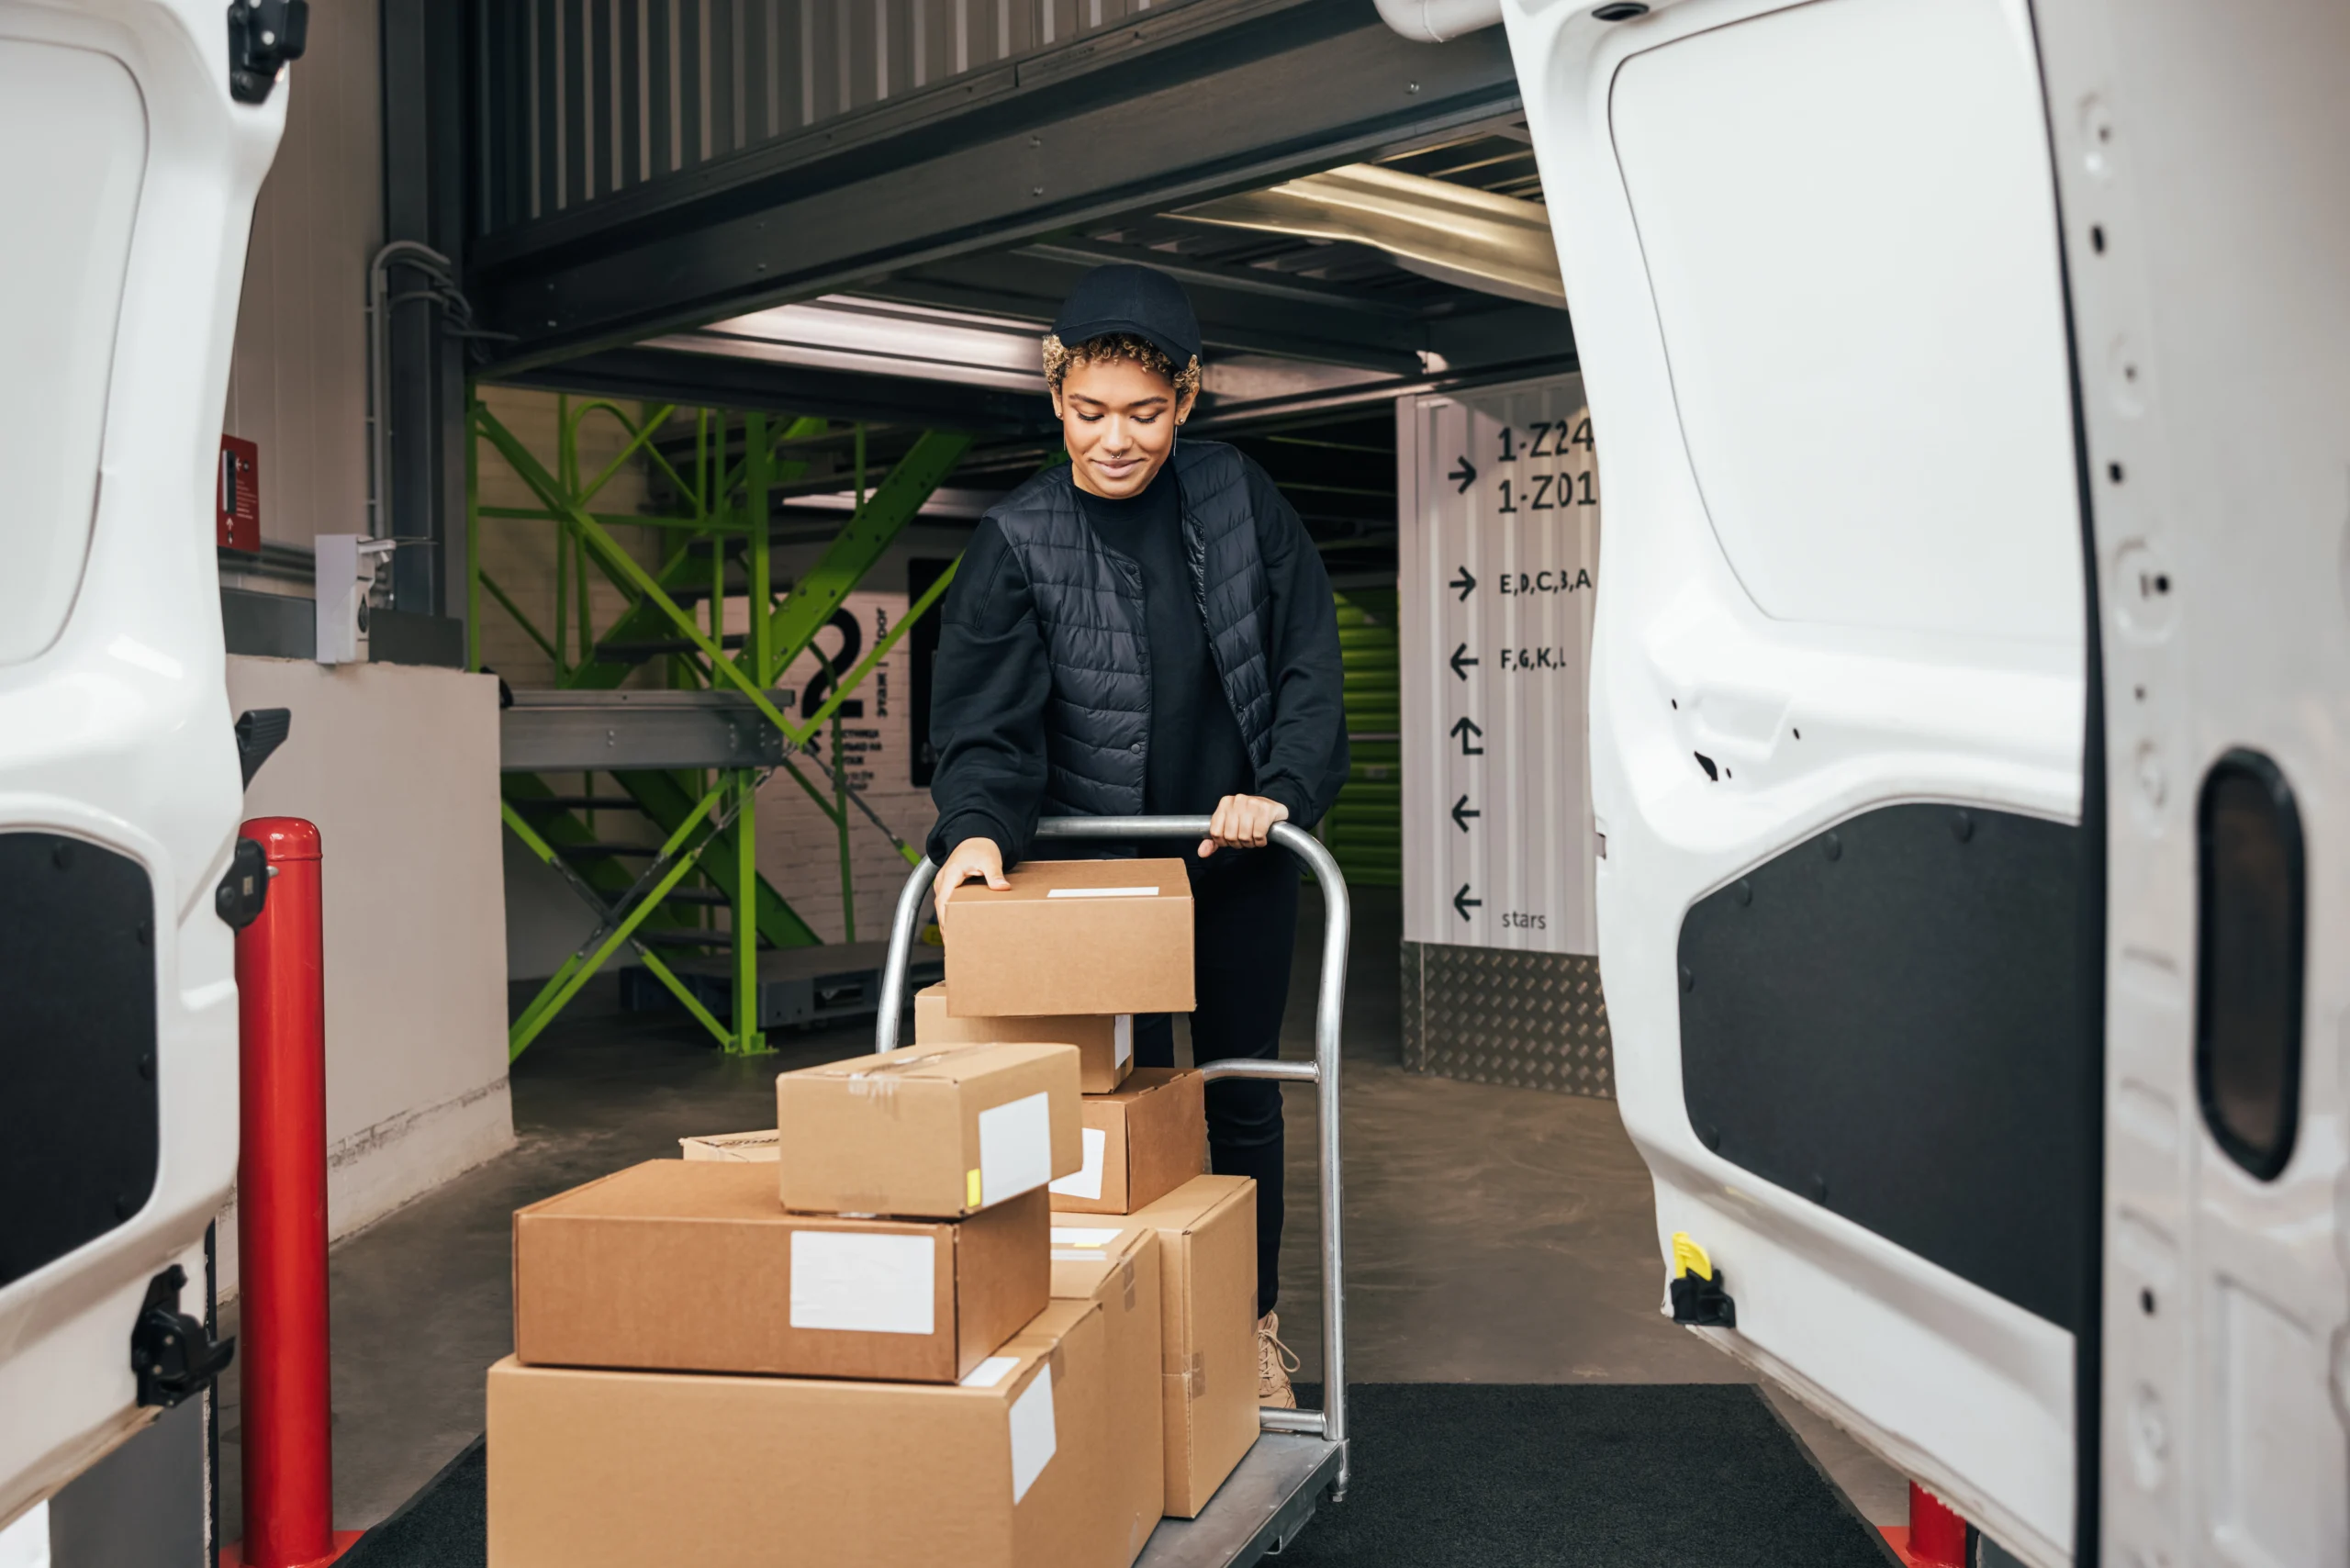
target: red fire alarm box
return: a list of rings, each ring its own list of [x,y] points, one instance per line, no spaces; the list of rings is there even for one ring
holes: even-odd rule
[[[225,435],[221,439],[216,498],[217,543],[219,547],[256,554],[263,549],[258,506],[258,448],[254,442]]]

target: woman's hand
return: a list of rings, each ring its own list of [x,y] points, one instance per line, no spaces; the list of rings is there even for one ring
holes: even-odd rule
[[[1264,847],[1273,824],[1289,820],[1289,810],[1284,804],[1268,798],[1236,794],[1222,798],[1211,819],[1209,836],[1202,840],[1196,853],[1203,859],[1221,847]]]
[[[982,878],[989,888],[1003,891],[1011,886],[1004,876],[1000,847],[990,838],[975,836],[958,843],[934,875],[933,889],[939,924],[944,931],[950,896],[964,882],[974,878]]]

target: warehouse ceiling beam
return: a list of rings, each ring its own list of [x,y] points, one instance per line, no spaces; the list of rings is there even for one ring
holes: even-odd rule
[[[1459,286],[1526,303],[1564,309],[1566,299],[1547,208],[1542,204],[1372,164],[1356,164],[1179,209],[1174,215],[1191,221],[1295,237],[1360,243],[1382,251],[1411,271]]]
[[[486,373],[498,377],[796,298],[815,297],[910,266],[1043,238],[1119,212],[1169,207],[1286,180],[1516,108],[1518,89],[1505,39],[1490,31],[1431,50],[1396,37],[1357,0],[1192,0],[1001,67],[974,72],[686,173],[667,175],[479,239],[469,252],[468,290],[487,330],[512,334]]]
[[[747,355],[695,351],[674,338],[660,344],[632,344],[519,370],[504,378],[508,384],[539,389],[667,401],[707,401],[736,409],[754,409],[775,412],[822,407],[837,419],[960,429],[983,435],[1040,438],[1058,427],[1043,397],[986,386],[947,385],[906,375],[878,375],[771,361]]]

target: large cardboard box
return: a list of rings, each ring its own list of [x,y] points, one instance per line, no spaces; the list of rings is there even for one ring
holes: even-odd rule
[[[1054,1298],[1088,1301],[1101,1306],[1107,1328],[1109,1443],[1115,1456],[1098,1495],[1107,1516],[1103,1529],[1121,1555],[1103,1557],[1103,1568],[1125,1568],[1138,1557],[1163,1514],[1162,1316],[1158,1242],[1152,1227],[1119,1219],[1106,1225],[1055,1224],[1051,1233],[1051,1289]]]
[[[1049,1286],[1046,1194],[1036,1191],[958,1221],[862,1220],[785,1213],[777,1203],[772,1170],[755,1163],[652,1160],[519,1210],[514,1218],[515,1349],[525,1363],[950,1382],[970,1372],[1046,1306]]]
[[[1125,1215],[1156,1200],[1207,1170],[1204,1081],[1195,1070],[1140,1068],[1117,1092],[1085,1096],[1081,1103],[1083,1163],[1079,1171],[1052,1182],[1052,1207],[1062,1212]]]
[[[1131,1216],[1132,1223],[1148,1225],[1158,1233],[1162,1280],[1166,1509],[1171,1517],[1194,1518],[1253,1444],[1259,1433],[1257,1394],[1255,1182],[1244,1177],[1203,1175]]]
[[[679,1138],[681,1156],[685,1160],[766,1163],[775,1163],[779,1156],[779,1137],[775,1128],[728,1134],[705,1135]]]
[[[953,1218],[1006,1201],[1079,1170],[1082,1162],[1076,1049],[1062,1043],[1002,1043],[907,1047],[780,1074],[777,1081],[781,1201],[794,1211]]]
[[[608,1372],[498,1362],[487,1374],[488,1568],[643,1568],[644,1563],[778,1564],[797,1568],[905,1568],[921,1563],[972,1568],[1099,1568],[1112,1558],[1102,1496],[1117,1485],[1106,1400],[1110,1385],[1105,1314],[1092,1302],[1056,1301],[961,1383],[940,1384]]]
[[[1024,862],[1007,875],[1008,890],[970,883],[957,890],[946,924],[945,969],[949,1014],[956,1016],[1034,1016],[1182,1012],[1193,1010],[1193,910],[1184,862],[1175,858]]]
[[[915,1044],[922,1046],[1009,1040],[1068,1043],[1079,1048],[1080,1092],[1086,1094],[1105,1093],[1119,1088],[1134,1067],[1133,1014],[1083,1014],[1034,1017],[986,1016],[958,1017],[949,1013],[946,987],[942,983],[922,989],[915,996]]]

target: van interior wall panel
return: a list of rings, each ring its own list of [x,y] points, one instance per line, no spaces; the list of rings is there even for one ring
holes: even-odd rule
[[[226,408],[225,431],[259,444],[263,536],[266,542],[308,549],[318,532],[366,532],[368,489],[366,273],[384,235],[381,50],[377,0],[341,0],[313,9],[307,54],[285,73],[286,131],[255,207]]]
[[[582,175],[576,207],[565,195],[566,13],[543,0],[520,27],[486,8],[478,36],[487,168],[508,172],[485,183],[503,199],[482,211],[483,232],[469,252],[469,293],[490,328],[516,335],[490,366],[498,375],[793,297],[802,297],[917,263],[1002,246],[1102,216],[1249,188],[1509,110],[1517,94],[1505,39],[1491,31],[1429,51],[1390,33],[1370,10],[1344,0],[1185,0],[1072,40],[1039,15],[1033,40],[1000,25],[996,45],[1013,58],[932,83],[858,51],[857,35],[799,63],[803,87],[827,80],[826,113],[742,150],[700,140],[712,81],[735,82],[741,6],[651,6],[637,46],[617,39],[618,79],[641,76],[655,120],[636,151],[643,183],[622,185],[629,149],[603,181]],[[915,14],[841,6],[840,17],[868,16],[873,39],[914,28]],[[799,13],[804,39],[826,38],[829,7]],[[597,105],[579,123],[589,141],[615,105]],[[768,30],[773,86],[787,79],[777,32]],[[712,17],[731,30],[706,39]]]
[[[1680,928],[1682,1080],[1690,1122],[1708,1149],[2069,1330],[2083,1327],[2084,1164],[2077,1152],[2088,1114],[2081,1058],[2095,1046],[2077,1027],[2078,827],[1975,806],[1909,803],[1864,812],[1776,856],[1694,904]]]
[[[0,1191],[17,1195],[0,1215],[0,1286],[13,1282],[115,1228],[142,1207],[153,1187],[159,1160],[155,899],[148,871],[127,856],[57,833],[22,831],[0,834],[0,882],[10,893],[0,910],[0,976],[7,1018],[0,1040]]]

